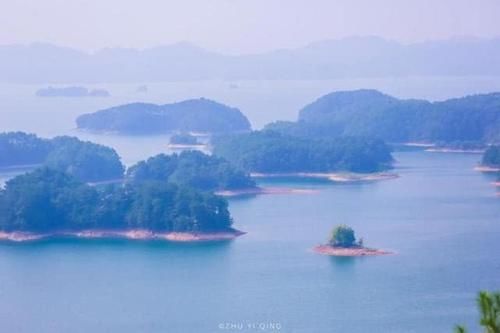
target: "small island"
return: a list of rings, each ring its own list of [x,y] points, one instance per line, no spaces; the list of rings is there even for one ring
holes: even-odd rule
[[[477,171],[486,172],[500,172],[500,145],[493,145],[488,147],[484,153],[480,165],[475,168]]]
[[[198,98],[175,103],[161,105],[145,103],[135,103],[118,106],[79,116],[76,120],[77,125],[79,129],[100,133],[113,133],[125,135],[146,135],[165,134],[179,132],[190,132],[211,134],[218,133],[225,133],[244,132],[250,130],[250,123],[240,110],[205,98]]]
[[[104,89],[90,89],[83,87],[78,86],[64,87],[54,87],[48,86],[50,87],[40,89],[36,91],[36,96],[41,97],[109,97],[110,93]]]
[[[392,254],[390,253],[392,252],[364,247],[363,239],[356,240],[355,233],[353,229],[346,225],[340,225],[336,227],[335,226],[328,244],[320,245],[316,246],[313,250],[317,253],[325,255],[334,256],[352,257],[361,256],[372,256]]]
[[[137,87],[136,90],[137,93],[144,93],[144,94],[148,92],[148,86],[146,85],[141,85]]]
[[[204,145],[198,142],[198,140],[196,136],[186,133],[179,133],[177,134],[173,134],[170,138],[169,143],[169,147],[172,148],[184,148],[199,147]]]
[[[58,170],[43,167],[16,177],[8,181],[4,189],[0,189],[0,240],[17,241],[25,241],[58,237],[99,238],[122,238],[138,240],[203,241],[230,240],[245,233],[231,227],[232,221],[226,200],[213,194],[166,182],[152,181],[121,185],[109,185],[97,188],[81,182],[76,178]]]

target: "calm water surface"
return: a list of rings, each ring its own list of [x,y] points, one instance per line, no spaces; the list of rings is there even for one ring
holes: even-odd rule
[[[0,332],[188,332],[277,332],[272,327],[281,327],[281,332],[379,332],[383,333],[416,332],[435,333],[450,332],[456,323],[474,324],[476,320],[475,296],[478,289],[500,289],[500,199],[491,183],[494,178],[471,170],[480,158],[476,155],[406,152],[397,154],[399,179],[369,184],[337,184],[293,180],[267,181],[262,185],[314,188],[318,193],[306,195],[268,195],[231,200],[230,207],[236,227],[249,233],[232,242],[213,244],[178,244],[117,241],[51,241],[20,245],[0,244]],[[206,96],[241,108],[257,128],[275,119],[294,119],[299,108],[323,94],[336,89],[378,88],[400,97],[440,99],[472,93],[500,90],[499,78],[429,79],[403,79],[283,82],[239,82],[236,89],[229,89],[229,82],[176,83],[149,85],[149,94],[136,95],[134,85],[99,85],[112,91],[112,98],[37,98],[32,95],[40,86],[0,86],[0,130],[25,130],[48,136],[71,134],[115,147],[127,165],[160,152],[167,152],[167,137],[127,137],[90,135],[73,130],[77,114],[136,100],[164,103],[191,97]],[[367,245],[395,251],[397,255],[369,258],[331,258],[311,253],[313,246],[326,240],[332,227],[340,222],[352,225]],[[0,170],[0,183],[24,170]]]
[[[500,200],[491,184],[492,178],[471,170],[480,158],[476,155],[406,152],[397,154],[399,179],[369,184],[352,185],[285,181],[264,183],[263,185],[316,188],[318,193],[305,195],[268,195],[231,200],[230,207],[236,226],[249,233],[232,242],[213,244],[176,244],[117,241],[52,241],[20,245],[0,245],[0,332],[238,332],[241,323],[247,332],[262,330],[245,328],[247,324],[264,324],[267,332],[273,331],[271,325],[281,325],[281,332],[450,332],[455,323],[474,324],[476,320],[475,295],[478,289],[498,289],[500,285]],[[352,225],[367,245],[396,251],[397,255],[366,258],[332,258],[311,253],[311,247],[324,241],[333,225],[344,222]],[[222,329],[224,323],[232,324],[235,329]]]

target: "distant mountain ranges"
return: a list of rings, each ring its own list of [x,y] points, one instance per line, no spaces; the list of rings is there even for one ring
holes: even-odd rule
[[[377,77],[428,76],[500,76],[500,38],[490,39],[460,38],[438,41],[432,41],[406,45],[376,37],[353,37],[339,40],[330,40],[313,43],[301,48],[277,50],[272,52],[248,55],[225,55],[205,50],[187,43],[181,43],[141,50],[120,48],[102,49],[92,54],[69,48],[39,43],[27,45],[0,45],[0,81],[14,83],[62,83],[133,82],[220,79],[232,80],[245,79],[321,79]]]

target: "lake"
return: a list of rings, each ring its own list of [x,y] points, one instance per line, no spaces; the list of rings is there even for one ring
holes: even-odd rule
[[[0,244],[0,330],[6,332],[186,332],[262,331],[271,332],[450,332],[456,323],[475,324],[477,317],[475,302],[476,292],[481,289],[498,289],[500,273],[500,199],[491,183],[495,178],[472,171],[479,155],[414,152],[396,153],[398,179],[366,184],[337,184],[287,180],[262,182],[266,186],[286,186],[318,189],[314,194],[266,195],[230,200],[230,208],[236,227],[249,233],[231,242],[212,244],[177,244],[154,242],[61,240],[24,244]],[[369,246],[396,251],[395,255],[363,258],[332,258],[311,252],[313,246],[326,240],[332,227],[339,222],[351,225]]]
[[[342,184],[293,179],[261,180],[261,185],[316,189],[317,193],[266,195],[230,200],[230,209],[236,227],[249,233],[231,242],[208,244],[179,244],[156,242],[59,240],[22,244],[0,244],[0,332],[7,332],[294,332],[395,332],[452,332],[454,324],[463,323],[473,328],[477,320],[475,297],[479,289],[499,290],[500,284],[500,198],[492,183],[495,177],[472,171],[481,155],[417,152],[396,152],[398,179],[374,183]],[[441,99],[470,93],[500,90],[500,80],[488,78],[450,79],[416,79],[403,79],[297,82],[239,82],[236,89],[225,82],[177,83],[149,85],[149,95],[137,96],[132,85],[100,85],[111,90],[112,98],[37,98],[32,95],[39,86],[3,86],[0,95],[0,130],[27,130],[46,136],[70,134],[115,147],[127,165],[160,152],[168,152],[166,136],[143,137],[98,136],[75,131],[73,121],[78,114],[134,100],[163,103],[203,95],[242,108],[257,129],[270,120],[294,119],[300,107],[330,90],[375,87],[397,96]],[[312,253],[311,247],[326,241],[333,226],[340,223],[350,224],[369,246],[395,251],[395,255],[367,258],[332,258]],[[0,171],[0,183],[24,170]]]

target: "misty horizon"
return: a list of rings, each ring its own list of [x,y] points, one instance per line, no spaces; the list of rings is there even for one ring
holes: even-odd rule
[[[236,53],[226,52],[206,47],[189,40],[181,40],[161,43],[145,47],[108,46],[95,49],[88,49],[76,47],[69,45],[40,40],[35,40],[27,42],[0,43],[0,47],[14,47],[18,46],[25,47],[48,46],[65,49],[69,49],[90,55],[94,55],[107,50],[123,50],[144,51],[162,48],[178,47],[198,49],[212,53],[227,56],[240,56],[266,54],[282,51],[291,51],[316,46],[326,43],[330,43],[352,41],[366,41],[370,40],[377,41],[382,41],[403,46],[412,46],[432,43],[453,42],[475,42],[488,41],[495,42],[500,41],[500,33],[498,35],[487,37],[468,35],[457,35],[446,38],[428,39],[419,41],[407,42],[376,35],[354,35],[337,38],[330,38],[313,40],[291,47],[284,47],[245,53]]]
[[[228,54],[248,54],[265,52],[270,50],[295,48],[319,40],[338,39],[350,36],[378,36],[406,44],[432,40],[448,39],[454,36],[470,36],[485,38],[500,36],[500,28],[498,24],[499,2],[492,0],[477,0],[472,7],[468,0],[414,1],[383,0],[375,2],[339,0],[333,1],[317,0],[312,5],[299,0],[289,0],[284,3],[279,0],[234,1],[226,0],[197,1],[189,0],[183,2],[150,0],[139,3],[132,0],[85,1],[79,0],[72,1],[70,7],[66,1],[56,0],[34,1],[25,0],[16,2],[5,3],[0,14],[2,25],[0,45],[40,41],[90,51],[109,47],[136,48],[142,49],[164,44],[170,44],[180,41],[189,41],[204,48]]]

